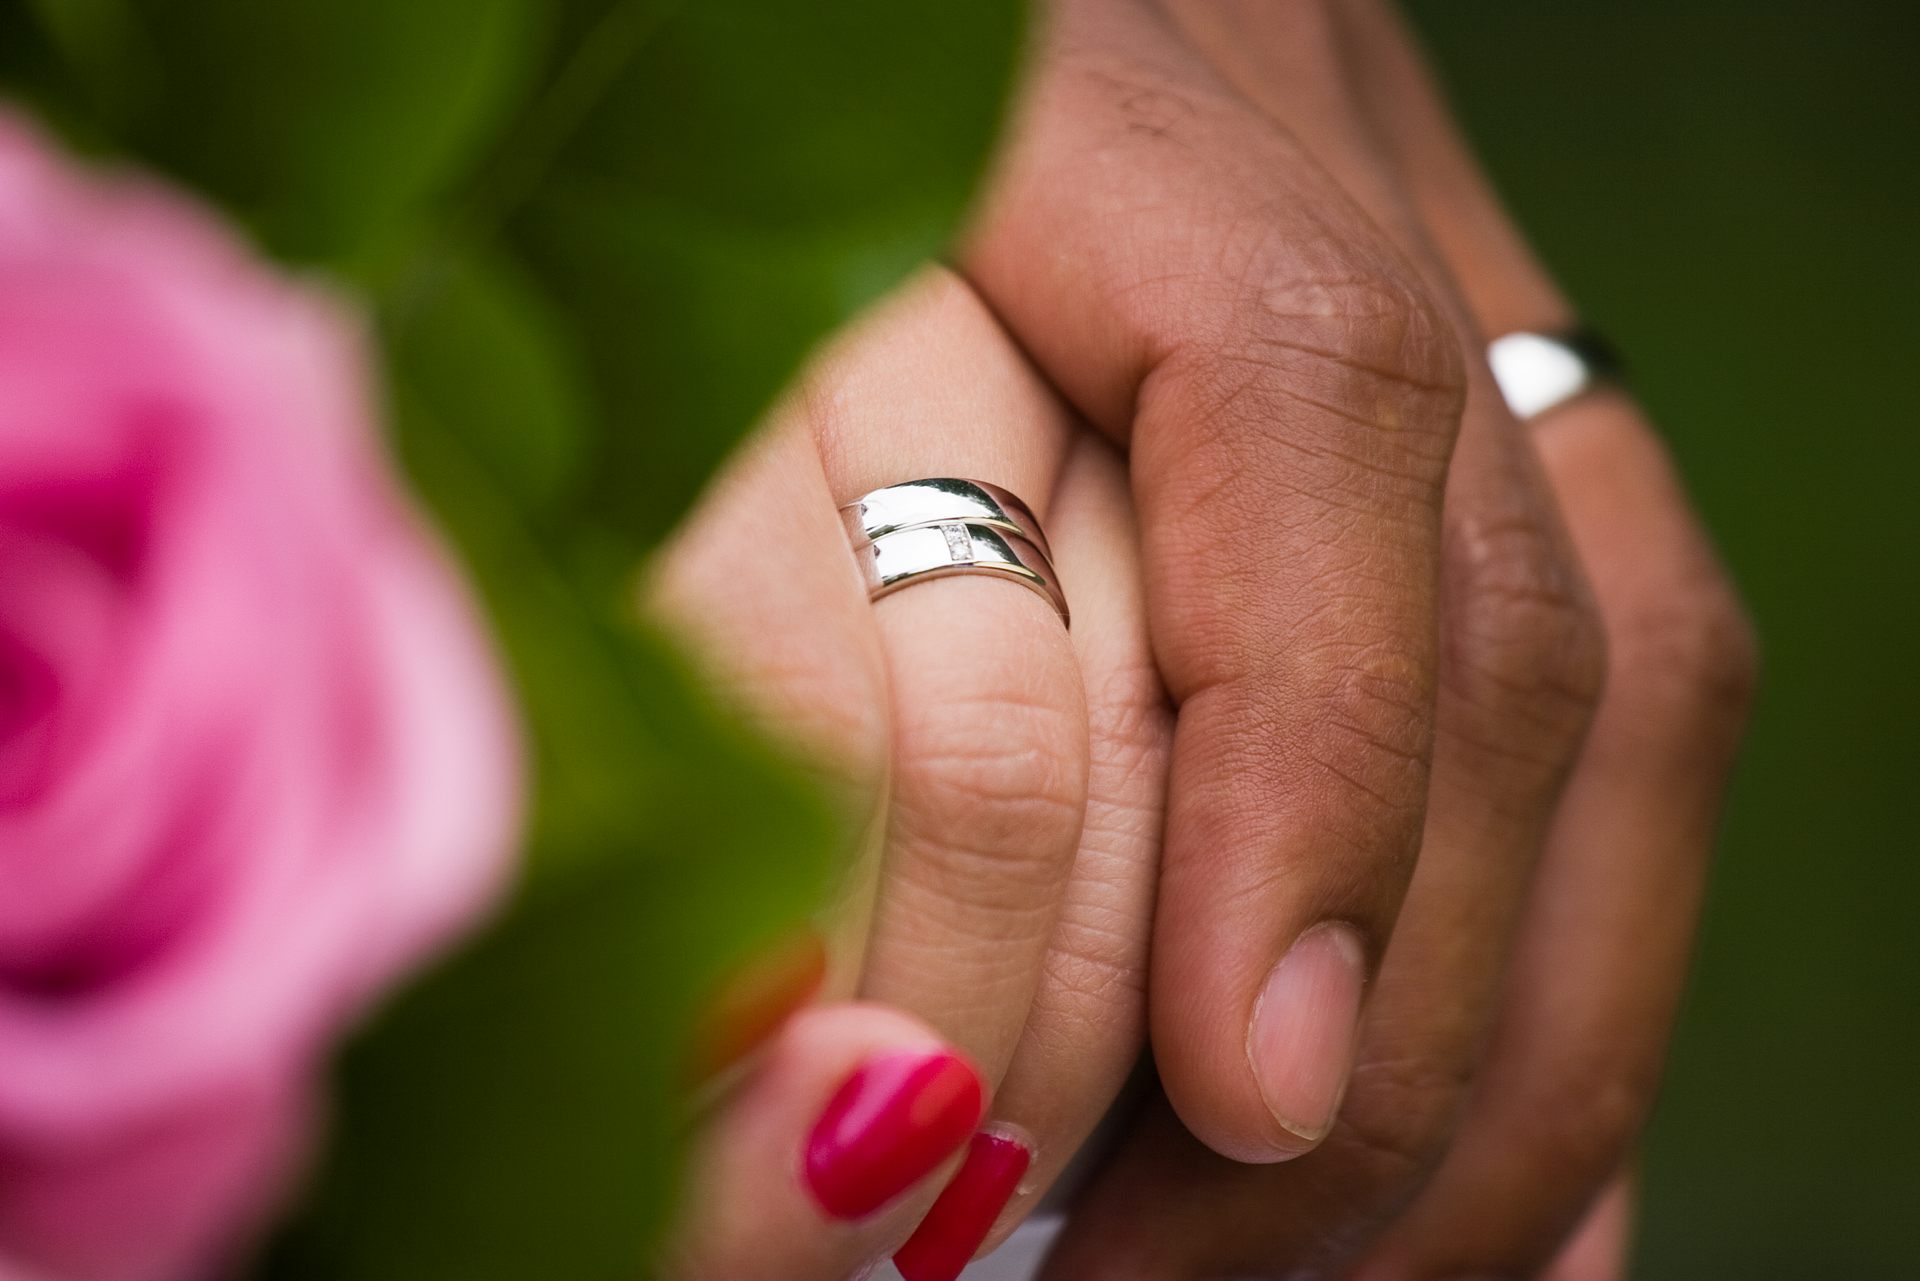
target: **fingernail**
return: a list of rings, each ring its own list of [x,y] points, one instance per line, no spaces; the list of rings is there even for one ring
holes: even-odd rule
[[[1365,950],[1357,931],[1342,922],[1329,922],[1313,927],[1299,937],[1269,976],[1256,1006],[1248,1042],[1250,1063],[1267,1108],[1299,1145],[1287,1144],[1281,1157],[1303,1154],[1330,1131],[1350,1074],[1365,979]]]
[[[893,1257],[894,1264],[904,1281],[954,1281],[973,1257],[1017,1189],[1030,1164],[1032,1153],[1027,1146],[1008,1135],[985,1132],[975,1135],[963,1165],[909,1239]]]
[[[832,1218],[850,1220],[864,1218],[911,1187],[959,1149],[980,1122],[984,1109],[984,1089],[976,1071],[966,1060],[949,1051],[885,1053],[862,1064],[836,1092],[805,1142],[804,1179],[816,1202]]]

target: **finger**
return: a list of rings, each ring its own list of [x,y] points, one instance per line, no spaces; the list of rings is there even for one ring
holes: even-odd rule
[[[1274,1177],[1265,1192],[1284,1209],[1250,1219],[1245,1260],[1267,1264],[1350,1253],[1415,1190],[1448,1146],[1485,1046],[1531,877],[1564,784],[1591,720],[1604,677],[1604,646],[1598,613],[1547,479],[1521,425],[1507,412],[1483,358],[1466,361],[1467,399],[1442,513],[1441,655],[1432,774],[1418,867],[1374,990],[1341,1123],[1309,1171]],[[1410,181],[1352,84],[1353,47],[1336,4],[1271,5],[1167,0],[1182,29],[1248,100],[1290,127],[1430,280],[1435,298],[1474,345],[1475,324],[1409,195]],[[1206,1247],[1224,1251],[1234,1234],[1212,1234]]]
[[[836,1005],[810,1008],[790,1018],[703,1136],[691,1170],[683,1222],[662,1272],[673,1281],[838,1281],[888,1252],[923,1212],[980,1120],[987,1095],[976,1069],[923,1023],[880,1006]]]
[[[1543,1281],[1627,1281],[1633,1227],[1634,1192],[1631,1177],[1622,1173],[1609,1185],[1544,1275]]]
[[[884,866],[861,987],[864,997],[920,1014],[977,1059],[992,1081],[1004,1072],[1026,1017],[1079,839],[1086,795],[1088,722],[1079,671],[1068,633],[1044,597],[1005,581],[963,574],[911,586],[873,603],[891,702],[891,783]],[[933,271],[854,333],[807,389],[808,411],[835,500],[844,504],[886,484],[949,475],[998,484],[1024,499],[1045,525],[1071,427],[1065,412],[973,294],[949,274]]]
[[[1444,511],[1440,682],[1432,776],[1419,865],[1370,1001],[1349,1095],[1339,1123],[1310,1163],[1256,1172],[1209,1164],[1166,1135],[1119,1165],[1082,1199],[1075,1235],[1062,1249],[1091,1274],[1152,1252],[1167,1273],[1336,1267],[1353,1256],[1404,1205],[1444,1153],[1478,1065],[1533,866],[1598,694],[1602,659],[1598,619],[1537,458],[1494,391],[1484,365],[1474,363]],[[1172,4],[1181,27],[1250,101],[1290,126],[1430,277],[1443,306],[1460,307],[1343,75],[1340,33],[1325,6]],[[1150,1197],[1157,1207],[1151,1217],[1135,1212]]]
[[[1440,1259],[1492,1271],[1525,1274],[1545,1261],[1635,1140],[1653,1102],[1683,985],[1718,814],[1748,701],[1754,662],[1745,619],[1685,501],[1664,450],[1622,401],[1596,396],[1556,411],[1537,436],[1598,594],[1613,659],[1608,689],[1554,825],[1515,957],[1513,977],[1480,1084],[1451,1155],[1382,1251],[1398,1267]]]
[[[1514,975],[1485,1072],[1452,1154],[1381,1252],[1383,1275],[1438,1268],[1528,1274],[1551,1256],[1635,1139],[1651,1105],[1684,978],[1718,812],[1751,692],[1755,663],[1750,628],[1659,440],[1623,396],[1593,395],[1548,414],[1533,434],[1598,598],[1612,662],[1606,693],[1550,837],[1516,957]],[[1369,92],[1419,180],[1419,199],[1485,325],[1552,325],[1565,319],[1565,305],[1501,214],[1398,23],[1382,5],[1354,4],[1356,29],[1366,42]]]
[[[1298,1154],[1327,1132],[1344,1085],[1365,981],[1390,929],[1417,849],[1431,739],[1439,497],[1461,402],[1458,347],[1420,280],[1388,242],[1331,228],[1325,211],[1350,207],[1287,136],[1245,109],[1198,59],[1182,59],[1156,19],[1136,4],[1064,4],[1019,134],[963,262],[972,279],[1054,381],[1095,422],[1126,443],[1140,513],[1154,653],[1178,707],[1150,1007],[1157,1062],[1186,1123],[1223,1154],[1263,1162]]]
[[[1087,688],[1091,755],[1086,818],[1074,869],[1019,1046],[997,1093],[990,1123],[957,1175],[894,1261],[906,1281],[951,1281],[977,1252],[995,1247],[1046,1194],[1070,1159],[1077,1154],[1132,1070],[1144,1042],[1147,953],[1161,835],[1165,773],[1173,717],[1155,671],[1146,633],[1137,546],[1123,463],[1104,440],[1080,434],[1062,476],[1049,527],[1059,569],[1074,591],[1073,639]]]

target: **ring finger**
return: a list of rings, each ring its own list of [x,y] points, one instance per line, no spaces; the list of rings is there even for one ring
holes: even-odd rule
[[[1144,1041],[1147,953],[1157,877],[1173,716],[1149,648],[1138,542],[1123,462],[1106,441],[1084,431],[1076,439],[1058,493],[1052,528],[1059,566],[1076,591],[1073,637],[1088,691],[1092,751],[1087,811],[1078,856],[1019,1046],[994,1101],[992,1120],[960,1172],[895,1261],[906,1281],[950,1281],[984,1243],[998,1242],[1037,1203],[1085,1141],[1137,1060]]]
[[[892,708],[890,786],[880,872],[859,982],[860,996],[920,1015],[973,1056],[991,1082],[1005,1072],[1026,1017],[1079,841],[1088,785],[1087,709],[1077,660],[1062,620],[1041,594],[983,574],[959,573],[894,592],[873,602]],[[834,500],[848,504],[884,486],[930,477],[958,477],[998,485],[1023,499],[1045,525],[1072,429],[1068,416],[970,290],[935,268],[870,318],[809,384],[805,403]]]

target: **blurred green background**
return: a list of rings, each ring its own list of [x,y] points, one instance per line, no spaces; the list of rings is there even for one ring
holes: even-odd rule
[[[1647,1160],[1647,1201],[1637,1277],[1666,1280],[1920,1276],[1920,866],[1912,822],[1920,807],[1920,568],[1915,524],[1920,451],[1920,15],[1910,3],[1416,0],[1412,7],[1491,170],[1574,299],[1627,352],[1637,386],[1670,440],[1759,620],[1767,660],[1762,700],[1724,834],[1699,967]]]

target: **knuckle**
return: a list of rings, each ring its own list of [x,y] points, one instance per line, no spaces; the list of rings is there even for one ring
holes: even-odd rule
[[[1446,636],[1443,642],[1443,679],[1488,728],[1474,737],[1505,753],[1522,752],[1560,766],[1576,751],[1602,695],[1608,672],[1608,636],[1578,568],[1543,523],[1523,515],[1480,519],[1468,515],[1451,527],[1444,550]]]
[[[1426,664],[1391,641],[1326,641],[1298,652],[1297,668],[1276,680],[1269,672],[1206,687],[1182,706],[1209,725],[1209,740],[1201,747],[1208,775],[1232,783],[1230,807],[1261,807],[1270,786],[1312,798],[1320,833],[1353,857],[1340,862],[1359,883],[1398,884],[1398,878],[1381,872],[1410,866],[1418,847],[1432,747],[1432,679]]]
[[[1167,230],[1134,241],[1131,260],[1110,283],[1116,311],[1128,316],[1146,345],[1149,369],[1184,354],[1217,396],[1293,414],[1309,408],[1360,425],[1442,471],[1465,395],[1465,352],[1451,315],[1407,258],[1365,215],[1302,163],[1298,141],[1207,71],[1148,59],[1097,43],[1069,48],[1064,59],[1089,111],[1111,123],[1108,145],[1135,153],[1142,143],[1156,148],[1140,185],[1180,211],[1178,219],[1158,217],[1147,225]],[[1299,19],[1311,40],[1315,26],[1334,26],[1303,11]]]
[[[1295,573],[1334,590],[1336,600],[1372,610],[1387,592],[1380,570],[1431,573],[1435,524],[1459,412],[1448,372],[1406,372],[1419,363],[1406,354],[1426,342],[1391,334],[1434,334],[1437,320],[1366,322],[1363,314],[1395,315],[1407,295],[1399,285],[1350,280],[1322,286],[1291,285],[1295,302],[1277,302],[1271,288],[1252,303],[1235,303],[1155,363],[1140,392],[1140,415],[1181,424],[1179,431],[1151,432],[1135,441],[1135,471],[1157,474],[1154,518],[1169,544],[1206,568],[1208,589],[1252,602],[1249,611],[1209,610],[1201,599],[1183,613],[1200,620],[1159,655],[1176,697],[1235,675],[1231,663],[1262,624],[1288,626],[1285,614],[1318,607],[1273,578],[1275,544],[1289,547]],[[1340,312],[1328,334],[1293,313]],[[1428,315],[1424,304],[1406,303],[1416,317]]]
[[[1070,910],[1060,921],[1046,960],[1046,976],[1035,997],[1028,1024],[1030,1031],[1046,1028],[1060,1034],[1062,1050],[1098,1044],[1109,1038],[1124,1040],[1134,1038],[1145,1024],[1146,974],[1139,922],[1117,913],[1103,915]]]
[[[1447,318],[1409,269],[1386,266],[1369,250],[1344,246],[1321,251],[1318,261],[1302,261],[1299,248],[1282,245],[1271,226],[1240,234],[1255,241],[1254,247],[1227,255],[1257,260],[1230,268],[1227,280],[1209,282],[1217,297],[1188,300],[1181,310],[1191,316],[1214,312],[1214,320],[1188,329],[1169,367],[1182,374],[1198,404],[1191,418],[1249,464],[1271,472],[1276,462],[1307,468],[1341,494],[1359,489],[1381,502],[1436,501],[1459,422],[1464,382],[1459,340]]]
[[[1610,620],[1610,642],[1616,657],[1621,698],[1669,723],[1712,728],[1735,728],[1744,723],[1755,695],[1760,669],[1758,637],[1749,615],[1717,567],[1703,566],[1635,599]]]
[[[1398,852],[1410,859],[1418,842],[1432,747],[1433,704],[1431,675],[1427,665],[1391,642],[1374,640],[1323,645],[1320,653],[1316,707],[1304,726],[1310,740],[1304,751],[1327,794],[1341,799],[1347,838],[1357,847]],[[1329,815],[1330,831],[1340,827]]]
[[[1470,1093],[1470,1076],[1465,1066],[1440,1064],[1423,1057],[1375,1059],[1356,1066],[1347,1103],[1333,1137],[1347,1154],[1346,1159],[1365,1169],[1367,1181],[1381,1193],[1394,1188],[1409,1189],[1423,1183],[1444,1157],[1453,1140]]]
[[[1432,706],[1431,683],[1426,666],[1384,641],[1347,647],[1330,669],[1331,680],[1323,697],[1321,725],[1332,739],[1349,742],[1353,751],[1341,754],[1374,757],[1394,768],[1407,765],[1423,767],[1429,755]]]
[[[1412,391],[1457,403],[1464,395],[1464,365],[1460,339],[1448,315],[1419,276],[1391,248],[1373,243],[1371,231],[1309,255],[1304,263],[1295,255],[1256,269],[1251,290],[1241,296],[1241,317],[1255,337],[1268,346],[1317,358],[1346,376],[1333,385],[1347,392],[1370,393],[1380,388],[1398,397]],[[1398,426],[1401,415],[1383,401],[1375,425]],[[1373,398],[1364,394],[1353,397],[1359,403]]]
[[[1514,1150],[1529,1153],[1539,1169],[1558,1172],[1587,1171],[1596,1180],[1616,1167],[1644,1125],[1657,1090],[1653,1078],[1641,1079],[1615,1072],[1597,1069],[1569,1074],[1557,1087],[1514,1120]]]
[[[967,884],[982,880],[1021,880],[1021,871],[1051,882],[1071,855],[1085,810],[1088,750],[1084,715],[1067,700],[1016,688],[978,691],[969,698],[945,700],[926,714],[903,718],[896,724],[894,741],[895,823],[934,859],[934,871]]]

